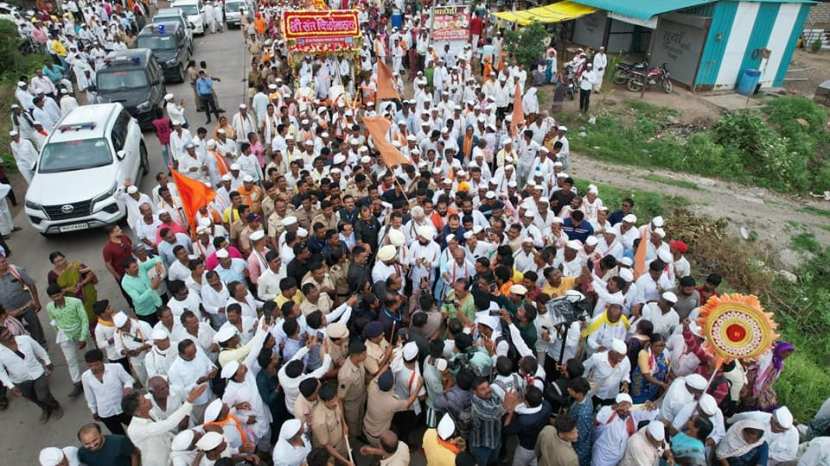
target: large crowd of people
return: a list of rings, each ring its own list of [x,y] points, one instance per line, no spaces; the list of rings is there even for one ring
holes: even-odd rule
[[[47,277],[35,277],[0,255],[0,409],[7,409],[10,395],[23,396],[40,407],[42,424],[63,416],[60,398],[50,392],[54,357],[45,348],[59,347],[73,385],[69,398],[86,400],[90,419],[81,420],[75,445],[43,448],[40,465],[177,466],[255,464],[290,466],[331,464],[434,465],[652,466],[658,463],[703,466],[827,465],[830,458],[830,402],[801,427],[773,389],[793,346],[780,340],[760,360],[719,363],[706,350],[697,317],[701,306],[719,293],[720,275],[698,276],[686,256],[688,247],[663,217],[637,218],[635,200],[607,206],[597,185],[576,189],[567,129],[539,104],[535,84],[558,80],[556,49],[548,50],[536,70],[525,70],[505,50],[502,31],[481,7],[472,12],[468,44],[460,48],[430,46],[427,6],[419,2],[340,1],[330,7],[357,7],[364,39],[359,53],[290,58],[278,26],[280,12],[304,4],[264,2],[249,12],[241,33],[251,54],[248,77],[251,98],[224,114],[205,63],[192,63],[187,75],[205,122],[173,94],[167,95],[164,115],[153,121],[165,167],[148,193],[129,180],[117,189],[130,228],[106,227],[100,259],[109,277],[57,250],[42,259],[52,265]],[[20,31],[55,59],[34,76],[20,78],[12,111],[12,150],[23,178],[30,181],[39,146],[65,113],[95,100],[94,77],[107,52],[127,47],[155,4],[68,0],[60,9],[20,21]],[[190,218],[168,169],[213,187],[216,196]],[[386,141],[409,162],[388,167],[362,121],[379,115],[391,122]],[[579,66],[581,91],[598,91],[607,61],[600,49],[591,58],[579,53],[568,66]],[[389,66],[400,100],[378,101],[379,66]],[[225,33],[219,5],[211,5],[207,33]],[[114,279],[124,299],[99,294],[98,284]],[[39,315],[57,330],[55,345],[49,345]],[[13,225],[6,205],[0,233],[10,235]],[[634,253],[645,249],[641,274]],[[403,11],[398,27],[386,20]]]

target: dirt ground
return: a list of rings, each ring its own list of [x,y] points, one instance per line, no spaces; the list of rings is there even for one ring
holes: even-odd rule
[[[707,126],[718,118],[722,111],[718,107],[707,102],[697,96],[689,90],[675,86],[673,92],[669,94],[655,88],[644,93],[642,97],[643,101],[653,105],[670,108],[682,109],[677,118],[679,123],[701,126]],[[618,104],[628,100],[641,100],[640,94],[628,91],[624,86],[616,86],[612,84],[605,84],[599,94],[591,94],[591,109],[600,109],[604,106]],[[544,102],[540,100],[540,108],[551,108],[549,103],[554,91],[553,86],[543,86],[539,89],[544,95]],[[563,109],[564,112],[578,112],[579,105],[578,97],[572,101],[566,99]]]
[[[785,80],[784,87],[789,92],[807,97],[812,98],[818,85],[823,82],[830,79],[830,51],[825,50],[818,53],[813,53],[800,49],[796,49],[787,78],[794,78]]]
[[[761,188],[746,186],[734,183],[666,170],[648,169],[602,162],[588,156],[572,153],[573,176],[609,184],[622,189],[642,190],[683,197],[689,200],[691,211],[716,218],[726,218],[738,238],[742,226],[751,238],[767,242],[781,251],[780,258],[785,266],[795,267],[800,259],[787,248],[793,235],[803,232],[812,233],[820,244],[830,244],[830,230],[826,228],[830,221],[830,202],[784,195]],[[695,189],[657,182],[646,179],[649,174],[680,181],[688,181],[697,185]]]

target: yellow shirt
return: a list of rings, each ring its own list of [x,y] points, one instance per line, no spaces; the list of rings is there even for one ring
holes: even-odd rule
[[[424,435],[422,445],[426,459],[426,463],[430,466],[455,466],[455,462],[456,454],[439,443],[439,438],[437,433],[437,429],[427,429]]]
[[[562,277],[559,287],[553,287],[550,283],[546,281],[542,289],[542,292],[551,298],[559,297],[564,295],[566,291],[573,289],[577,277]]]
[[[296,291],[291,300],[294,302],[295,306],[299,307],[305,299],[301,291]],[[281,293],[279,293],[274,300],[280,310],[284,304],[290,300]]]

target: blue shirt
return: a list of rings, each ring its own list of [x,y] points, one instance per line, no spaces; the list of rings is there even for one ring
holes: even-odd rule
[[[575,402],[571,407],[569,411],[569,416],[576,421],[576,425],[578,433],[578,440],[572,444],[579,460],[580,466],[590,466],[591,462],[594,424],[593,406],[592,399],[588,396],[581,402]]]
[[[585,219],[577,226],[575,226],[573,221],[570,217],[564,220],[562,230],[567,234],[569,239],[574,240],[578,240],[584,243],[588,236],[591,236],[594,232],[593,228],[589,222]]]
[[[213,94],[213,83],[211,79],[207,77],[201,77],[196,80],[195,84],[197,93],[200,96],[207,96]]]
[[[226,284],[236,281],[247,284],[244,273],[247,268],[247,263],[242,259],[232,257],[230,267],[226,269],[220,264],[215,267],[214,270],[218,275],[221,281]]]

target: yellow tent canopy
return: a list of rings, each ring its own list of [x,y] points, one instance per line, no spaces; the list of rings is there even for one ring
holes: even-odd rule
[[[521,26],[525,26],[535,21],[542,23],[555,23],[575,19],[593,13],[596,9],[568,1],[562,1],[545,6],[519,11],[507,11],[495,13],[496,17],[510,22],[517,23]]]

